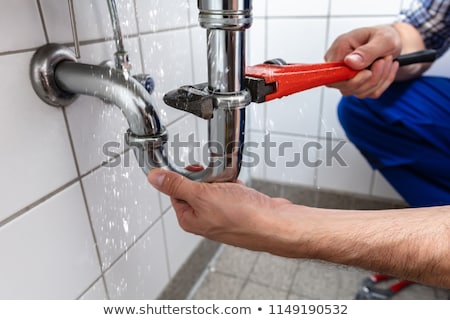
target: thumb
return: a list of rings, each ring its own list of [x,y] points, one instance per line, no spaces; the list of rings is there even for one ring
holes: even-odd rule
[[[195,182],[185,178],[181,175],[174,172],[162,169],[154,169],[149,172],[148,176],[148,180],[152,186],[156,188],[159,191],[169,196],[182,200],[189,198],[193,191],[195,187]]]
[[[365,45],[359,47],[349,54],[344,58],[344,63],[351,68],[355,70],[361,70],[366,68],[372,65],[377,59],[385,57],[392,54],[379,46],[375,46],[372,42]]]

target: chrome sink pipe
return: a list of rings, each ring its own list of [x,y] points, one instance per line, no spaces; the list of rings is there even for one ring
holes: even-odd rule
[[[250,97],[244,86],[245,56],[245,39],[244,30],[251,25],[251,0],[237,1],[198,1],[200,12],[199,19],[202,26],[208,29],[208,86],[207,91],[214,101],[213,117],[209,120],[208,138],[210,145],[210,154],[209,165],[202,171],[192,172],[175,165],[168,152],[168,133],[162,124],[156,111],[153,98],[142,83],[129,75],[128,68],[121,68],[122,59],[115,60],[118,68],[112,68],[107,64],[98,66],[78,63],[71,50],[59,44],[49,44],[38,49],[31,61],[30,72],[33,88],[40,98],[52,106],[68,106],[81,94],[96,97],[120,107],[130,127],[126,135],[126,143],[133,149],[140,165],[147,174],[152,168],[163,168],[177,172],[193,180],[211,182],[236,180],[240,167],[245,124],[245,106],[250,103]],[[107,0],[110,7],[117,47],[122,49],[118,25],[117,11],[114,0]],[[213,145],[223,150],[212,149]]]

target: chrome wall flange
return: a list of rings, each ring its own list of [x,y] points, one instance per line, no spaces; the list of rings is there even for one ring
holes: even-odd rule
[[[62,90],[58,87],[55,75],[56,66],[63,61],[71,61],[76,62],[77,60],[74,52],[65,46],[58,44],[47,44],[38,49],[32,57],[30,65],[30,75],[32,86],[37,95],[46,103],[52,106],[59,107],[63,107],[69,105],[75,101],[78,95]]]

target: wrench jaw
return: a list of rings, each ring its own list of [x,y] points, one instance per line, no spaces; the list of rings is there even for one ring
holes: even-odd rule
[[[391,276],[375,274],[363,279],[360,288],[355,296],[355,300],[387,300],[392,299],[392,297],[400,291],[412,284],[412,282],[405,280],[397,280],[391,285],[386,287],[382,287],[378,284],[391,280],[395,280]]]
[[[209,94],[208,90],[208,86],[207,82],[202,84],[194,85],[187,85],[171,91],[165,94],[163,98],[164,102],[168,105],[179,110],[191,113],[203,119],[208,120],[213,119],[214,103],[213,97]]]

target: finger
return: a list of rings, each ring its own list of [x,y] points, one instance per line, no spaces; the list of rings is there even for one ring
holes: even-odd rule
[[[354,93],[355,96],[361,99],[369,97],[372,98],[378,98],[384,91],[392,82],[391,78],[392,76],[393,62],[392,57],[386,57],[375,62],[371,68],[372,76],[368,81],[357,90]]]
[[[357,70],[361,70],[368,67],[375,61],[380,58],[383,58],[390,55],[394,55],[396,50],[395,42],[391,38],[386,36],[384,33],[378,34],[371,36],[362,32],[355,34],[355,38],[357,42],[362,43],[367,41],[364,45],[357,46],[355,50],[349,54],[344,58],[344,62],[350,67]]]
[[[174,172],[168,170],[158,169],[154,169],[149,172],[148,176],[148,180],[157,190],[170,196],[179,199],[184,200],[188,200],[196,190],[198,183],[190,180]]]
[[[379,98],[394,81],[399,67],[398,62],[394,62],[390,71],[389,75],[387,79],[383,84],[383,85],[378,88],[372,95],[371,98]]]

